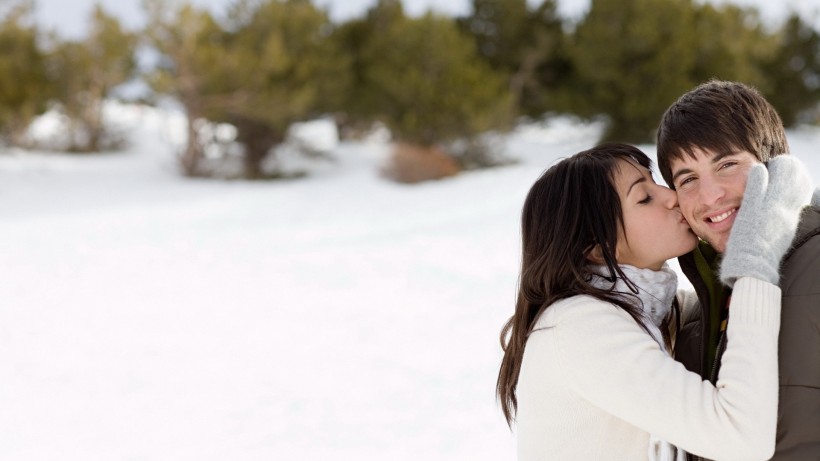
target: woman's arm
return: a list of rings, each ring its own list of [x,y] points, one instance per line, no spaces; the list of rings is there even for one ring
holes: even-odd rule
[[[716,387],[690,372],[660,349],[657,343],[625,312],[609,304],[590,300],[566,310],[553,328],[537,333],[547,335],[559,352],[557,361],[570,385],[581,397],[605,411],[692,453],[712,459],[749,461],[769,459],[774,450],[777,401],[777,344],[780,316],[780,289],[775,285],[750,278],[740,278],[733,293],[727,347]]]

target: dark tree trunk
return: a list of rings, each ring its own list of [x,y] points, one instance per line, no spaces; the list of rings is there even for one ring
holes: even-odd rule
[[[268,155],[271,148],[283,141],[284,137],[276,130],[267,124],[252,120],[244,119],[239,119],[232,122],[237,128],[237,141],[244,146],[244,177],[247,179],[261,179],[264,175],[262,168],[262,164]]]
[[[203,149],[199,139],[198,132],[195,126],[196,117],[189,112],[188,117],[187,129],[188,133],[188,138],[185,150],[180,157],[180,165],[185,176],[194,177],[201,175],[200,167],[200,163],[203,156]]]

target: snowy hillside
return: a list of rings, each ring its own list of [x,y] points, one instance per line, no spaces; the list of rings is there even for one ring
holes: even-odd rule
[[[88,157],[14,151],[0,153],[0,411],[0,460],[105,460],[320,460],[463,461],[515,459],[515,442],[495,402],[494,387],[500,352],[497,333],[512,310],[518,266],[518,215],[525,193],[541,171],[555,160],[591,146],[601,127],[559,119],[547,125],[521,127],[506,140],[508,154],[522,161],[514,166],[465,174],[450,180],[409,187],[384,181],[376,172],[388,149],[383,141],[338,144],[332,152],[339,162],[325,164],[311,177],[291,181],[254,183],[182,179],[176,172],[172,152],[183,126],[178,114],[133,106],[112,107],[111,116],[133,132],[129,151]],[[811,165],[815,180],[820,178],[820,162],[812,147],[820,144],[820,131],[808,128],[788,133],[794,153]],[[640,146],[653,155],[654,146]]]

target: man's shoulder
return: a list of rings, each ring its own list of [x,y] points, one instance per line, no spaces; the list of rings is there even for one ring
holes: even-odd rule
[[[814,238],[820,235],[820,206],[806,206],[802,211],[797,231],[793,241],[791,250],[786,254],[786,259],[797,253],[814,253],[820,251],[820,239]]]
[[[797,232],[791,248],[784,259],[780,285],[785,294],[805,294],[820,293],[820,243],[820,207],[814,206],[808,206],[803,210]]]
[[[800,221],[797,232],[797,238],[799,238],[803,235],[815,233],[816,234],[820,228],[820,205],[809,205],[804,208],[801,213]]]

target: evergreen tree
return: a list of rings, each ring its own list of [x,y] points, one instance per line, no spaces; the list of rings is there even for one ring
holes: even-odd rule
[[[779,44],[777,52],[765,66],[767,73],[769,85],[765,93],[768,99],[778,111],[784,123],[788,126],[795,124],[801,114],[811,109],[816,109],[820,96],[820,34],[809,24],[802,20],[798,14],[793,13],[785,22],[778,34]]]
[[[244,149],[244,177],[251,179],[263,177],[262,162],[274,146],[282,141],[290,124],[337,109],[348,80],[348,60],[328,38],[332,31],[332,26],[325,12],[316,8],[307,0],[240,1],[232,8],[224,25],[220,25],[207,13],[185,5],[169,18],[160,1],[152,0],[149,6],[153,18],[151,30],[155,45],[165,55],[165,64],[156,80],[158,88],[164,87],[182,101],[191,122],[188,148],[183,163],[189,174],[204,174],[196,169],[202,155],[202,146],[198,144],[195,121],[199,118],[231,123],[237,127],[237,137]]]
[[[703,4],[696,7],[694,20],[695,28],[695,40],[691,45],[697,52],[691,73],[692,80],[697,83],[713,78],[728,80],[741,81],[764,89],[767,79],[762,65],[771,59],[776,52],[777,43],[773,36],[767,33],[760,22],[758,11],[752,8],[743,8],[729,4],[718,6]]]
[[[261,163],[275,145],[283,141],[288,127],[295,122],[339,110],[350,81],[349,57],[341,52],[340,45],[329,39],[334,30],[327,13],[317,8],[309,0],[269,0],[259,3],[240,1],[231,13],[227,27],[229,53],[223,66],[231,72],[226,74],[228,87],[238,97],[233,103],[220,106],[216,118],[236,125],[238,132],[238,139],[245,147],[245,176],[252,179],[262,176]]]
[[[472,11],[471,15],[461,20],[464,28],[472,34],[476,41],[480,55],[486,59],[494,69],[502,70],[508,73],[515,73],[520,67],[527,49],[531,47],[533,37],[531,15],[526,0],[472,0]]]
[[[148,26],[145,32],[149,43],[160,55],[158,64],[146,79],[156,92],[173,96],[184,108],[187,118],[187,144],[179,159],[183,174],[190,176],[201,176],[210,174],[204,168],[203,163],[205,147],[197,126],[222,105],[232,103],[235,98],[222,81],[226,70],[224,65],[229,55],[224,31],[207,10],[194,8],[187,0],[170,5],[161,0],[144,0],[144,6],[149,17]]]
[[[545,0],[535,9],[530,8],[526,0],[473,0],[471,15],[460,20],[462,27],[474,37],[480,54],[495,70],[505,74],[514,98],[517,112],[536,117],[546,111],[558,108],[558,98],[571,77],[572,69],[567,52],[563,21],[558,17],[555,0]]]
[[[53,93],[53,87],[48,75],[46,57],[38,45],[38,30],[32,20],[32,4],[27,2],[12,8],[0,23],[0,89],[0,134],[9,144],[26,147],[27,142],[25,133],[32,120],[46,110],[47,103]]]
[[[137,39],[136,35],[126,32],[116,18],[107,14],[98,4],[91,15],[90,30],[86,38],[80,41],[69,41],[60,44],[53,56],[53,63],[56,74],[57,96],[63,112],[71,122],[71,145],[66,147],[70,150],[82,152],[94,152],[103,149],[115,147],[116,140],[108,138],[102,115],[104,100],[109,97],[112,89],[130,79],[135,71],[135,62],[134,55]]]
[[[366,64],[365,83],[378,105],[375,109],[388,125],[396,140],[423,146],[431,146],[459,139],[472,139],[478,134],[491,129],[504,127],[509,118],[509,95],[502,77],[491,69],[478,55],[473,41],[458,28],[453,20],[428,13],[420,18],[395,18],[385,24],[382,30],[370,37],[363,53]]]
[[[590,12],[577,27],[572,55],[582,90],[574,95],[577,109],[584,116],[603,114],[608,115],[609,123],[603,139],[635,143],[648,142],[653,139],[653,132],[665,108],[684,92],[693,86],[691,71],[695,59],[694,8],[690,0],[592,0]]]
[[[535,23],[532,49],[525,57],[524,64],[519,72],[523,77],[523,88],[520,107],[525,115],[538,116],[547,111],[568,111],[567,96],[576,83],[577,77],[575,68],[570,55],[569,35],[565,31],[564,21],[558,16],[556,0],[545,0],[533,12],[532,18]]]
[[[377,40],[392,27],[394,23],[405,19],[404,11],[400,0],[380,0],[361,18],[355,18],[343,23],[335,30],[331,40],[339,44],[343,53],[350,57],[350,86],[344,95],[341,112],[336,118],[343,126],[358,129],[366,128],[378,118],[381,102],[377,94],[371,90],[368,78],[368,63],[366,54],[370,41]]]
[[[349,129],[356,131],[366,129],[371,122],[369,116],[373,111],[374,101],[370,100],[370,93],[365,86],[365,65],[362,54],[363,49],[370,34],[369,25],[364,18],[354,18],[339,25],[334,32],[331,40],[339,44],[342,53],[346,54],[350,59],[350,83],[349,88],[344,94],[340,109],[336,115],[336,122],[342,129],[342,136]]]

